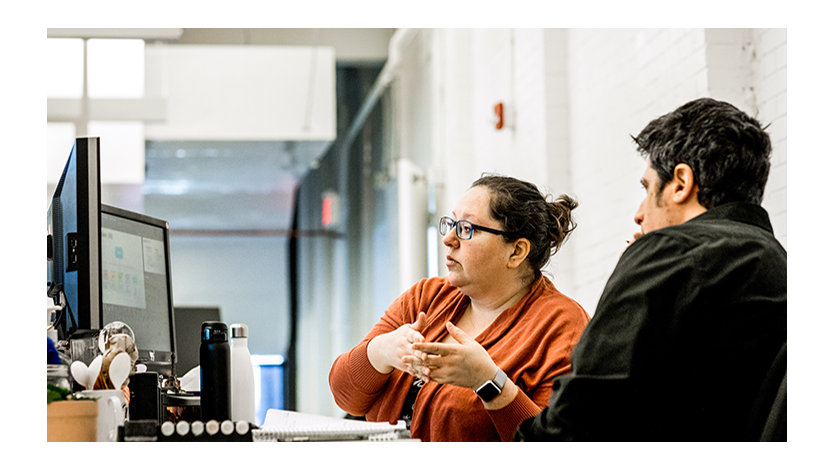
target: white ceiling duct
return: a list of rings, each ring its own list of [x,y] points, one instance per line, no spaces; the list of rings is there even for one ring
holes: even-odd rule
[[[148,140],[280,141],[295,140],[333,141],[336,135],[335,56],[333,47],[311,47],[147,44],[146,49],[146,97],[161,97],[168,103],[165,121],[148,123],[145,134]]]

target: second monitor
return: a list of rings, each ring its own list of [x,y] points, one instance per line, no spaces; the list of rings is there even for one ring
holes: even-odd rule
[[[149,216],[102,204],[101,217],[101,290],[102,326],[114,321],[124,322],[132,328],[139,353],[138,362],[145,364],[151,370],[166,376],[171,374],[175,357],[175,327],[173,320],[168,228],[167,222]]]
[[[178,306],[174,308],[175,328],[175,346],[177,352],[175,366],[177,376],[182,377],[190,370],[199,365],[199,356],[201,337],[201,326],[204,321],[221,321],[220,307],[211,306]]]

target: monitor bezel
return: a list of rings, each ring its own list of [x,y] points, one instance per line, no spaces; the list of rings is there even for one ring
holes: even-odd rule
[[[172,286],[169,225],[167,221],[144,214],[105,204],[101,204],[101,214],[106,214],[148,225],[162,229],[163,235],[167,289],[167,298],[169,329],[169,342],[171,351],[154,350],[137,347],[139,355],[137,363],[145,364],[149,370],[167,375],[168,370],[174,375],[176,364],[176,341],[173,294]],[[103,322],[103,302],[100,296],[100,322]]]

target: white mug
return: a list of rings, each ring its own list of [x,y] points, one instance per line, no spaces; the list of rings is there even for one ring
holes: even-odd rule
[[[78,392],[78,396],[86,398],[92,398],[97,400],[98,404],[98,413],[96,437],[96,441],[101,442],[113,442],[117,441],[118,435],[118,427],[124,424],[127,416],[127,404],[122,390],[108,390],[87,390]]]

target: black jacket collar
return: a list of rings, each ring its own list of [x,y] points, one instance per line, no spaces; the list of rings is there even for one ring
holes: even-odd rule
[[[773,230],[768,214],[765,209],[759,205],[745,202],[732,202],[717,206],[691,219],[687,223],[691,222],[721,219],[727,219],[743,223],[754,225],[763,229],[772,234]]]

